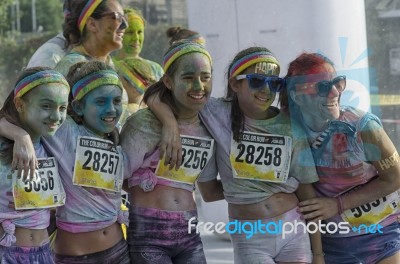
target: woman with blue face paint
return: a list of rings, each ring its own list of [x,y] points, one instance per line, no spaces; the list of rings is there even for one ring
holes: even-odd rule
[[[121,98],[123,89],[117,74],[110,66],[98,61],[76,63],[71,69],[67,78],[71,86],[72,106],[76,121],[69,116],[64,123],[53,137],[44,139],[43,144],[54,156],[59,163],[59,171],[66,193],[67,198],[64,206],[57,208],[56,216],[57,232],[54,244],[55,259],[56,263],[91,263],[105,261],[109,263],[130,263],[128,248],[121,229],[121,223],[128,223],[128,215],[120,209],[121,201],[122,171],[123,158],[121,150],[111,141],[110,134],[114,129],[120,117],[122,111]]]
[[[261,263],[324,263],[321,245],[320,236],[318,232],[311,236],[311,245],[304,221],[298,211],[298,201],[316,197],[311,183],[318,181],[310,149],[300,126],[291,122],[287,116],[271,105],[284,83],[283,79],[278,77],[280,68],[278,61],[268,49],[261,47],[251,47],[238,53],[229,66],[227,76],[228,85],[226,98],[220,99],[211,98],[200,113],[201,117],[217,144],[216,155],[217,165],[224,191],[224,196],[228,204],[230,223],[245,223],[254,227],[258,223],[267,226],[276,226],[269,231],[265,229],[252,233],[230,230],[234,251],[234,259],[236,264]],[[153,103],[148,105],[154,109],[163,120],[163,125],[168,124],[168,131],[175,122],[168,114],[168,109],[161,109],[162,105]],[[284,238],[281,232],[272,232],[278,228],[279,223],[286,226],[297,225],[297,232],[286,233]],[[210,174],[200,180],[208,184],[216,177]]]
[[[62,205],[65,200],[65,194],[58,173],[55,159],[50,157],[41,142],[42,137],[53,136],[66,118],[68,101],[69,84],[62,74],[45,67],[37,67],[24,70],[21,74],[13,91],[7,99],[0,113],[0,117],[7,120],[19,128],[25,129],[26,133],[22,133],[20,137],[28,137],[32,141],[36,157],[40,158],[38,168],[36,172],[37,178],[32,181],[23,181],[20,176],[14,170],[17,166],[21,168],[22,164],[11,164],[14,142],[0,136],[0,188],[1,192],[0,207],[0,262],[5,264],[48,263],[54,263],[53,255],[50,249],[47,229],[50,217],[49,208]],[[0,128],[0,134],[10,138],[8,133]],[[57,195],[57,200],[51,199]]]
[[[382,127],[379,117],[352,107],[340,105],[340,98],[346,87],[346,76],[337,74],[333,64],[327,57],[314,53],[303,53],[290,63],[287,75],[287,87],[280,96],[282,108],[290,112],[291,119],[299,121],[306,132],[313,154],[320,181],[314,185],[319,197],[300,202],[300,210],[306,219],[315,221],[324,219],[326,225],[331,225],[330,232],[322,235],[322,242],[326,263],[369,263],[391,264],[400,263],[400,231],[399,216],[400,160],[397,150]],[[339,225],[339,229],[334,228]]]
[[[204,175],[217,174],[214,157],[213,140],[199,118],[198,114],[207,101],[211,93],[211,80],[212,70],[211,57],[204,47],[194,42],[178,42],[171,46],[164,56],[164,77],[147,90],[143,100],[147,102],[149,91],[159,92],[162,101],[170,105],[178,121],[179,131],[182,136],[184,157],[184,166],[176,171],[170,171],[159,157],[159,147],[162,125],[149,109],[140,110],[130,117],[121,132],[121,145],[127,157],[127,166],[125,173],[130,190],[130,223],[128,233],[128,240],[132,263],[142,264],[165,263],[206,263],[203,247],[199,234],[196,233],[197,211],[193,196],[196,180]],[[221,185],[219,191],[208,195],[218,197],[213,200],[223,199]],[[210,189],[205,191],[214,191]]]

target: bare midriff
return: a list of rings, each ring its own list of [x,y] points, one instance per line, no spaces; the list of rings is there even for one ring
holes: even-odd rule
[[[138,207],[159,209],[169,211],[181,211],[196,210],[196,205],[193,197],[193,193],[187,190],[166,186],[160,185],[156,185],[154,189],[149,192],[145,192],[138,186],[133,186],[130,190],[130,198],[131,204]]]
[[[17,227],[16,226],[14,235],[16,238],[16,244],[11,245],[13,246],[24,247],[38,247],[43,245],[49,242],[49,238],[48,234],[47,229],[31,229],[19,227]],[[2,226],[0,224],[0,236],[1,238],[4,234],[4,230]]]
[[[257,203],[249,204],[228,204],[229,215],[231,218],[243,220],[257,220],[266,219],[274,217],[281,215],[297,206],[298,202],[296,195],[292,193],[276,193],[267,199]]]
[[[99,230],[88,232],[76,233],[72,233],[58,228],[56,237],[54,245],[54,249],[56,254],[73,256],[79,256],[103,251],[112,247],[118,243],[119,241],[123,239],[123,234],[120,223],[115,223],[110,226]]]

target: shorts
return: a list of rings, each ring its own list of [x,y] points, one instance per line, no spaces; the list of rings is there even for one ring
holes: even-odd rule
[[[247,233],[241,232],[235,232],[230,234],[233,246],[234,254],[234,264],[266,264],[280,262],[302,262],[311,263],[312,257],[309,235],[301,224],[297,228],[297,232],[286,233],[284,238],[281,232],[265,232],[263,233],[254,231],[257,224],[261,223],[265,225],[273,223],[277,223],[281,220],[282,224],[296,220],[305,224],[304,220],[300,220],[300,214],[296,211],[297,207],[281,215],[271,218],[260,220],[238,220],[230,218],[230,222],[238,221],[242,224],[241,230],[245,229],[249,230],[250,226],[253,226],[253,231],[251,237],[247,231]],[[244,223],[250,223],[244,225]]]
[[[128,241],[130,254],[132,263],[139,264],[167,264],[171,263],[198,264],[206,264],[206,260],[200,236],[196,231],[197,221],[197,210],[183,211],[169,211],[131,206],[130,209],[130,222],[128,232]],[[190,235],[188,229],[189,219],[196,219],[191,221],[192,226]]]
[[[55,254],[55,263],[60,264],[118,264],[129,264],[130,262],[128,247],[126,241],[123,239],[116,244],[112,247],[103,251],[98,252],[80,256],[75,256]]]
[[[361,263],[366,264],[374,264],[397,253],[400,249],[400,223],[397,221],[382,228],[382,233],[372,233],[349,237],[329,237],[323,236],[322,239],[323,249],[325,253],[325,264],[335,264],[339,263],[344,264],[357,264]]]
[[[49,242],[44,245],[37,247],[8,247],[0,246],[0,263],[3,264],[51,264],[55,263],[54,261],[53,254],[51,251]]]

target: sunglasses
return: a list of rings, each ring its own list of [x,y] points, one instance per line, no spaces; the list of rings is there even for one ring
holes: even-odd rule
[[[99,18],[106,16],[110,16],[113,19],[118,21],[121,25],[124,24],[124,28],[126,28],[128,27],[128,23],[126,17],[126,16],[119,12],[105,12],[100,14]]]
[[[270,90],[270,91],[275,93],[281,91],[285,83],[285,79],[275,76],[268,76],[257,74],[246,74],[244,75],[238,75],[236,76],[236,80],[247,79],[249,87],[252,89],[258,90],[262,90],[267,84]]]
[[[325,80],[323,81],[317,82],[316,85],[318,91],[318,95],[322,97],[327,97],[331,91],[332,87],[335,86],[335,87],[339,93],[341,93],[345,90],[346,86],[346,76],[342,75],[334,78],[330,81]]]

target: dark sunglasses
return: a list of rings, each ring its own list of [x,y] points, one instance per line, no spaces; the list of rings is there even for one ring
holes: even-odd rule
[[[331,91],[332,87],[335,86],[335,87],[339,93],[341,93],[345,90],[346,86],[346,76],[342,75],[334,78],[330,81],[325,80],[316,83],[316,86],[318,90],[318,95],[322,97],[327,97]]]
[[[128,27],[128,23],[126,17],[126,16],[119,12],[104,12],[99,15],[99,18],[106,16],[110,16],[112,19],[117,20],[122,26],[124,23],[124,27],[122,28],[126,28]]]
[[[270,91],[275,93],[281,91],[284,85],[285,81],[284,79],[276,76],[268,76],[257,74],[242,74],[244,75],[240,75],[236,76],[236,80],[247,79],[249,87],[256,90],[260,90],[264,88],[266,84],[268,86],[270,90]]]

